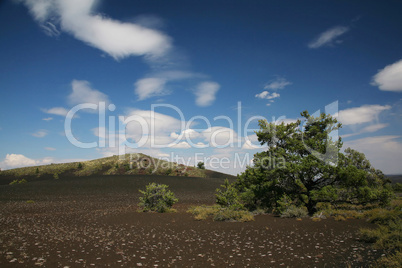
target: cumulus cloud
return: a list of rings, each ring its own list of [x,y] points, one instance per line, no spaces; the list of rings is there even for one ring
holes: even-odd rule
[[[18,167],[31,166],[49,164],[53,162],[53,159],[48,157],[41,159],[37,159],[37,160],[29,158],[21,154],[7,154],[5,158],[0,164],[3,169],[17,168]]]
[[[339,121],[344,125],[352,125],[366,123],[378,119],[379,114],[384,111],[387,110],[392,109],[390,105],[364,105],[360,107],[351,108],[339,111],[339,114],[335,116],[337,116]]]
[[[58,30],[54,24],[51,26],[48,22],[52,20],[58,21],[62,30],[71,34],[77,39],[82,41],[87,44],[101,50],[116,59],[127,57],[132,55],[137,56],[144,55],[154,57],[159,57],[166,53],[171,47],[171,38],[159,31],[148,28],[138,24],[117,21],[99,14],[95,14],[94,8],[96,0],[24,0],[24,2],[35,19],[44,27],[46,32],[50,31],[54,33]]]
[[[31,134],[33,136],[38,138],[42,138],[45,137],[48,133],[48,131],[46,130],[40,130],[36,132]]]
[[[274,99],[280,97],[280,94],[275,92],[271,93],[268,92],[268,91],[264,91],[260,93],[255,95],[255,97],[262,99],[266,99],[269,100]]]
[[[371,85],[376,86],[378,86],[380,90],[387,91],[402,92],[402,60],[400,60],[388,66],[378,72],[373,78],[371,84]]]
[[[61,107],[53,107],[55,108],[46,109],[42,109],[42,111],[46,113],[51,114],[62,116],[66,116],[68,112],[69,111],[65,108]],[[42,120],[44,120],[47,121],[53,119],[50,117],[52,119],[47,118]]]
[[[68,97],[68,101],[71,105],[75,105],[83,103],[89,103],[98,104],[105,101],[106,105],[110,102],[107,95],[97,90],[93,89],[90,87],[90,83],[88,81],[80,80],[73,80],[72,83],[72,92]]]
[[[330,45],[332,45],[334,42],[339,43],[342,41],[336,39],[350,30],[349,29],[348,27],[341,26],[337,26],[329,29],[322,33],[308,44],[308,47],[314,49],[319,48],[323,46]]]
[[[344,142],[343,148],[350,147],[364,153],[373,165],[376,168],[382,170],[386,174],[402,174],[402,167],[400,164],[400,159],[402,159],[402,143],[397,139],[400,139],[400,136],[387,135],[385,136],[381,136],[369,137],[350,141]]]
[[[216,96],[215,96],[221,86],[218,83],[209,81],[208,82],[204,82],[199,84],[194,94],[195,94],[196,98],[196,105],[202,107],[209,106],[213,103],[216,98]]]
[[[286,80],[285,78],[279,77],[274,80],[267,83],[264,87],[264,89],[273,90],[277,90],[282,89],[292,84],[291,82]]]

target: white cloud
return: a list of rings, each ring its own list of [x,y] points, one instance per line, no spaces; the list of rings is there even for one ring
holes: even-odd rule
[[[190,144],[184,141],[176,143],[170,145],[169,147],[174,148],[182,149],[186,149],[191,148]]]
[[[21,167],[29,166],[42,165],[49,164],[53,162],[54,162],[52,158],[48,157],[43,158],[41,159],[37,159],[37,160],[29,158],[21,154],[7,154],[5,158],[0,164],[1,168],[6,169]]]
[[[68,110],[62,107],[53,107],[55,108],[46,109],[42,109],[42,111],[46,113],[51,114],[62,116],[66,116],[68,112]],[[43,120],[49,119],[47,120],[52,120],[48,118],[47,118]]]
[[[334,44],[332,43],[336,42],[342,42],[338,40],[335,40],[340,36],[349,31],[348,27],[341,26],[337,26],[329,29],[322,33],[308,44],[308,47],[313,49],[322,47],[322,46]]]
[[[151,97],[165,95],[167,92],[163,90],[166,82],[167,81],[161,78],[144,78],[139,80],[135,83],[135,94],[138,96],[138,100],[143,100]]]
[[[400,159],[402,159],[402,143],[397,140],[401,136],[393,136],[378,136],[365,138],[344,142],[343,148],[350,147],[365,154],[375,168],[382,170],[386,174],[402,174],[402,167],[400,164]]]
[[[339,121],[344,125],[350,125],[366,123],[378,119],[379,114],[384,111],[387,110],[391,109],[391,106],[387,105],[382,106],[380,105],[364,105],[360,107],[351,108],[339,111],[339,114],[334,116],[337,116]]]
[[[98,104],[101,102],[105,102],[107,106],[110,102],[107,95],[97,90],[93,89],[91,89],[90,84],[88,81],[80,80],[73,80],[72,83],[72,92],[68,97],[68,101],[71,105],[75,105],[83,103],[89,103]]]
[[[378,86],[380,90],[387,91],[389,91],[402,92],[402,59],[397,62],[387,66],[383,69],[378,72],[373,78],[371,85],[376,86]]]
[[[54,119],[52,117],[48,117],[46,118],[41,119],[45,121],[50,121]]]
[[[42,138],[45,137],[48,133],[48,131],[46,130],[40,130],[36,132],[31,134],[33,136],[38,138]]]
[[[285,88],[287,86],[292,84],[291,82],[286,80],[285,78],[279,77],[275,79],[275,80],[268,83],[264,86],[264,89],[273,90],[277,90]]]
[[[60,26],[62,30],[71,34],[76,38],[88,44],[105,52],[116,59],[127,57],[133,55],[137,56],[144,55],[158,57],[166,53],[171,48],[171,41],[169,37],[159,31],[147,28],[137,24],[117,21],[95,13],[94,9],[96,1],[92,0],[25,0],[24,2],[36,20],[44,26],[47,20],[52,19],[60,22]]]
[[[202,107],[209,106],[213,103],[216,98],[216,96],[215,96],[221,86],[218,83],[209,81],[207,82],[203,82],[199,84],[194,94],[195,94],[196,98],[196,105]]]
[[[224,147],[232,145],[236,143],[237,135],[237,134],[233,129],[225,127],[217,126],[213,127],[211,127],[203,131],[202,132],[201,134],[209,144],[210,146],[215,147]]]
[[[49,147],[45,147],[44,149],[48,151],[55,151],[56,149],[57,148]]]
[[[379,124],[375,124],[364,127],[364,128],[357,132],[343,135],[342,134],[342,138],[345,138],[354,136],[366,133],[372,133],[384,128],[388,126],[389,126],[389,124],[377,123]]]
[[[255,95],[255,97],[262,99],[267,99],[269,100],[280,97],[280,94],[275,92],[271,93],[268,92],[268,91],[264,91],[260,93]]]

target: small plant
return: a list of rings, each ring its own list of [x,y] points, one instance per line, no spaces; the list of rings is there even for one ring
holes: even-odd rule
[[[190,208],[188,212],[192,214],[196,220],[204,220],[210,217],[215,221],[223,221],[242,222],[246,222],[254,220],[254,216],[251,212],[244,210],[237,210],[227,207],[222,207],[218,205],[212,206],[198,206]]]
[[[140,197],[140,201],[139,206],[142,211],[146,212],[151,211],[163,213],[164,212],[169,212],[174,203],[178,202],[178,200],[175,196],[174,193],[169,190],[167,185],[161,184],[152,183],[147,185],[145,191],[140,190],[140,193],[143,194],[143,197]]]
[[[59,179],[59,175],[56,171],[56,173],[54,173],[53,178],[55,179]]]
[[[170,175],[171,175],[173,171],[172,168],[170,168],[166,170],[165,175],[169,176]]]
[[[204,162],[198,162],[197,167],[200,169],[205,169],[205,165]]]
[[[9,183],[9,185],[24,184],[28,182],[27,180],[23,179],[20,180],[16,179],[14,180],[13,181]]]
[[[304,207],[298,207],[294,205],[290,205],[286,210],[281,213],[280,217],[287,218],[299,218],[306,217],[308,214],[308,212],[306,208]]]
[[[36,174],[38,175],[40,172],[39,173],[39,168],[36,168],[35,173]]]
[[[16,179],[17,180],[13,180],[13,181],[9,183],[9,185],[13,185],[18,184],[18,180]]]
[[[36,202],[32,200],[27,200],[26,203],[31,204]]]
[[[221,185],[221,188],[216,189],[216,203],[221,206],[224,207],[228,207],[232,209],[239,210],[244,208],[243,204],[241,202],[240,196],[238,191],[234,186],[234,185],[229,183],[228,179],[225,179],[225,181],[223,185]]]
[[[78,164],[77,168],[80,169],[84,168],[83,167],[82,163],[81,162],[79,163]]]
[[[346,218],[344,216],[340,215],[337,215],[333,218],[337,221],[346,221]]]

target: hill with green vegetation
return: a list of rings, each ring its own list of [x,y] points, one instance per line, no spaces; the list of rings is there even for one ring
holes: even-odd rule
[[[220,178],[225,178],[234,179],[235,176],[230,175],[210,170],[202,169],[196,167],[188,166],[151,157],[144,154],[128,154],[124,156],[112,156],[93,160],[78,162],[65,163],[26,167],[0,171],[0,184],[21,183],[32,181],[52,179],[58,179],[67,176],[69,177],[73,176],[80,177],[84,176],[105,175],[160,175],[182,177]]]

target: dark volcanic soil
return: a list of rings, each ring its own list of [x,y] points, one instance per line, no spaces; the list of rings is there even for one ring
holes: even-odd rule
[[[314,222],[308,218],[298,221],[294,219],[284,219],[266,215],[257,216],[254,222],[244,223],[201,221],[196,221],[186,211],[190,205],[214,203],[214,190],[223,183],[223,179],[207,179],[155,176],[132,177],[128,176],[77,178],[62,178],[58,180],[33,182],[24,185],[0,186],[0,267],[103,267],[207,267],[211,266],[222,267],[348,267],[366,267],[383,253],[374,250],[368,245],[358,240],[358,229],[362,227],[376,227],[362,220],[348,220],[342,223],[331,219]],[[161,214],[136,212],[139,194],[137,189],[144,188],[148,182],[162,182],[168,184],[180,200],[176,207],[177,213]],[[31,199],[35,203],[27,203]]]

